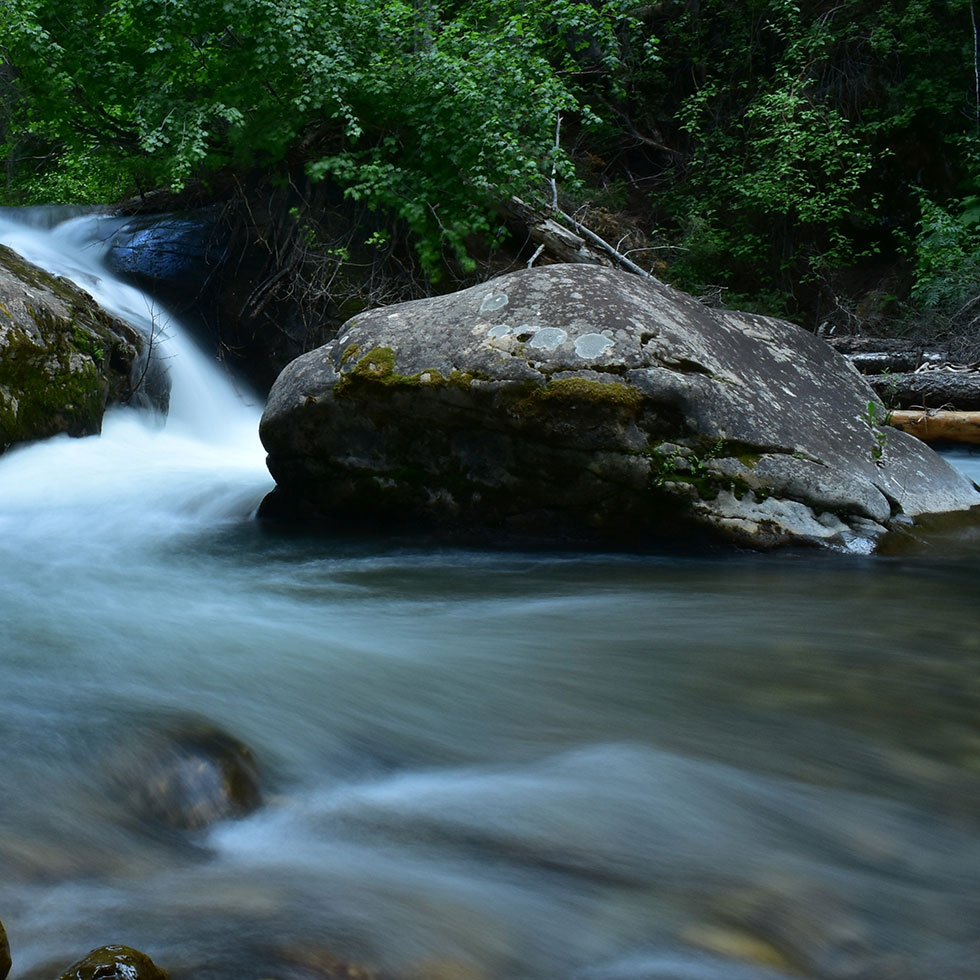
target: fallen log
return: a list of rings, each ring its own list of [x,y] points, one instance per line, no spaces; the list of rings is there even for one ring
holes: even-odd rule
[[[963,372],[936,370],[869,375],[864,378],[886,406],[902,409],[950,409],[962,412],[980,411],[980,372]]]
[[[980,411],[954,411],[892,410],[887,423],[927,442],[944,441],[980,444]]]
[[[901,338],[882,338],[844,335],[840,336],[827,336],[823,339],[849,360],[863,374],[910,373],[916,371],[922,364],[939,364],[950,360],[949,352],[927,345],[917,344]]]
[[[921,351],[925,348],[922,344],[905,338],[885,337],[872,337],[861,335],[822,335],[823,339],[840,353],[845,355],[881,352],[888,353],[899,353]]]
[[[605,252],[591,244],[581,235],[559,223],[548,210],[531,206],[515,197],[500,203],[500,212],[507,223],[519,228],[553,260],[565,263],[588,264],[612,266],[613,262]]]

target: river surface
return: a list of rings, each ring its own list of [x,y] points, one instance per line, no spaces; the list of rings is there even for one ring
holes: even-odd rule
[[[270,485],[256,431],[260,411],[139,292],[117,282],[101,267],[101,241],[114,225],[87,215],[58,223],[50,211],[0,215],[0,240],[71,279],[146,330],[164,328],[175,393],[168,423],[128,410],[109,414],[101,438],[56,438],[0,457],[0,911],[14,955],[12,978],[51,977],[93,947],[115,941],[145,950],[177,980],[307,980],[357,976],[332,958],[365,965],[380,976],[421,980],[769,980],[776,977],[980,979],[980,542],[963,535],[907,556],[766,555],[628,555],[469,550],[418,539],[371,539],[286,532],[257,524],[252,513]],[[204,719],[249,744],[261,770],[266,804],[249,817],[194,832],[164,832],[136,819],[111,772],[123,755],[177,718]],[[978,458],[959,452],[956,463],[980,480]]]

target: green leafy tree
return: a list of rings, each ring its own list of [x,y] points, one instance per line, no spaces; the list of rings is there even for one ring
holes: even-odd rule
[[[14,94],[7,100],[7,152],[15,164],[7,198],[96,200],[131,189],[168,185],[178,188],[209,173],[304,166],[310,179],[332,178],[353,198],[406,221],[429,268],[435,268],[445,245],[465,258],[467,237],[489,227],[495,201],[506,195],[534,193],[553,169],[572,179],[567,157],[552,143],[558,113],[589,114],[582,60],[588,57],[606,79],[616,76],[624,34],[635,28],[624,0],[448,3],[437,0],[35,0],[4,0],[5,24],[0,51],[15,75]]]
[[[883,254],[899,261],[903,244],[921,222],[923,195],[942,206],[977,194],[974,160],[978,131],[977,53],[976,21],[971,0],[755,0],[741,5],[714,0],[666,0],[649,23],[660,39],[658,63],[647,64],[629,94],[628,113],[635,129],[671,152],[662,161],[658,213],[664,235],[684,248],[671,273],[682,285],[695,290],[714,283],[730,289],[729,301],[798,313],[842,270]]]

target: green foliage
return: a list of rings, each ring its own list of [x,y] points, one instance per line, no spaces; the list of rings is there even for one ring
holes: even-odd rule
[[[871,460],[880,466],[888,444],[888,434],[884,429],[891,421],[891,412],[885,409],[877,401],[869,400],[866,405],[864,421],[872,431],[875,441],[871,451]]]
[[[925,311],[951,315],[966,302],[980,294],[980,196],[972,195],[946,209],[923,196],[921,200],[921,217],[911,251],[915,273],[911,296],[914,302]]]
[[[406,227],[427,271],[434,274],[449,257],[466,268],[474,238],[497,226],[496,203],[510,195],[549,200],[552,176],[574,207],[647,209],[647,229],[670,246],[670,278],[686,290],[719,294],[728,305],[797,317],[825,291],[841,309],[833,278],[877,256],[910,263],[916,309],[949,317],[980,294],[980,94],[977,90],[973,0],[667,0],[644,6],[629,0],[79,0],[0,0],[0,143],[8,160],[4,203],[112,201],[141,190],[257,173],[331,182],[393,232],[387,240],[363,230],[372,250],[401,241]],[[309,247],[325,248],[329,238],[310,215],[296,213]],[[554,145],[557,118],[569,150]],[[582,188],[601,171],[601,187]]]
[[[660,30],[659,61],[647,66],[642,88],[634,93],[634,118],[651,117],[645,106],[657,106],[656,123],[667,142],[682,149],[661,197],[660,216],[663,232],[686,249],[670,273],[685,288],[721,286],[735,294],[782,295],[790,308],[795,294],[815,289],[837,268],[859,265],[869,254],[897,253],[903,231],[908,235],[918,213],[918,188],[927,187],[932,200],[946,200],[973,165],[963,139],[977,131],[978,101],[974,71],[974,33],[970,0],[799,0],[758,0],[742,5],[706,0],[698,4],[669,0],[653,27]]]
[[[591,116],[581,70],[587,59],[601,75],[600,87],[614,93],[621,63],[621,37],[636,29],[624,0],[557,0],[453,3],[429,0],[4,0],[6,22],[0,52],[16,73],[16,95],[6,105],[8,152],[16,166],[25,140],[44,146],[45,165],[39,173],[21,165],[7,195],[96,201],[125,187],[183,186],[190,179],[228,168],[238,172],[303,163],[310,178],[338,181],[349,197],[398,216],[412,229],[425,265],[435,270],[445,247],[464,258],[468,236],[490,227],[494,201],[512,193],[532,195],[553,171],[572,180],[570,162],[553,144],[556,115],[573,112]],[[651,48],[641,38],[631,51]]]

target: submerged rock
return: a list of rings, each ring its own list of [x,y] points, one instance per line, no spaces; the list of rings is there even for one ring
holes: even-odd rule
[[[169,399],[169,378],[165,369],[150,357],[151,345],[137,330],[100,309],[92,298],[69,282],[46,273],[4,246],[0,246],[0,454],[13,444],[66,433],[75,437],[99,433],[105,409],[112,404],[140,404],[166,411]]]
[[[869,551],[892,523],[927,514],[967,511],[980,505],[980,491],[919,440],[883,426],[886,410],[854,368],[820,339],[791,324],[762,316],[710,309],[670,287],[611,270],[574,264],[520,271],[458,293],[363,313],[347,323],[336,340],[291,362],[273,387],[260,428],[277,488],[264,507],[265,515],[385,520],[630,544],[693,535],[760,548],[804,543]]]
[[[242,743],[224,731],[206,724],[191,724],[169,729],[150,738],[146,743],[127,750],[118,756],[112,767],[112,779],[121,787],[128,807],[139,819],[154,825],[183,830],[203,829],[222,819],[242,817],[259,807],[262,800],[257,766],[250,750]]]
[[[168,974],[154,964],[150,957],[139,951],[123,945],[106,945],[93,950],[87,956],[70,966],[58,980],[168,980]]]

